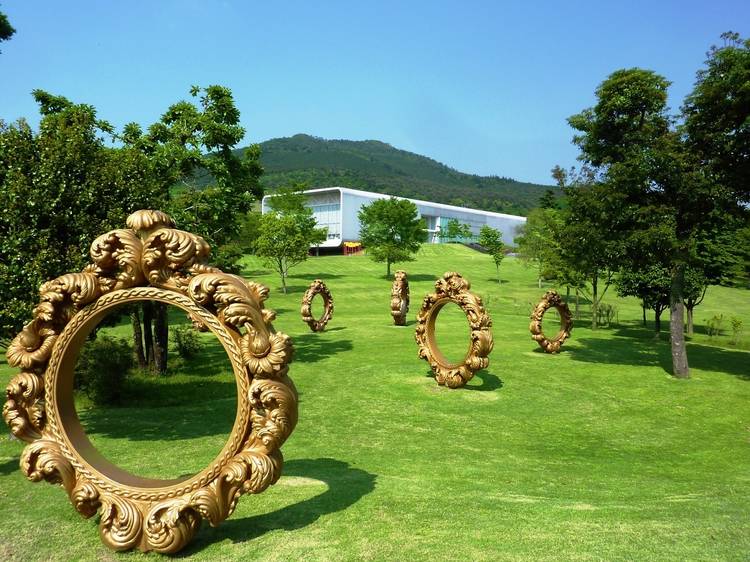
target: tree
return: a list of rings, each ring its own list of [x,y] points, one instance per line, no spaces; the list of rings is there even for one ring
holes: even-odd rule
[[[522,259],[529,263],[534,262],[537,266],[538,287],[541,288],[542,280],[555,277],[556,273],[553,267],[559,251],[559,242],[558,238],[560,215],[555,209],[536,208],[528,214],[526,223],[520,229],[520,233],[514,240]]]
[[[0,12],[0,42],[4,41],[9,40],[16,31],[12,26],[9,21],[7,17],[4,13]]]
[[[554,190],[550,188],[546,190],[539,200],[539,207],[546,209],[559,209],[559,204],[555,195]]]
[[[283,293],[287,292],[286,280],[289,269],[307,259],[310,247],[326,240],[327,228],[318,228],[312,210],[304,204],[305,197],[300,190],[295,189],[279,190],[274,197],[269,198],[270,211],[260,217],[257,238],[254,245],[255,254],[262,258],[280,275]]]
[[[469,225],[464,223],[460,223],[456,218],[448,220],[445,231],[441,231],[440,236],[441,239],[453,242],[471,238],[472,235],[471,230]]]
[[[498,277],[498,281],[500,284],[499,267],[505,256],[506,247],[503,241],[501,232],[487,225],[483,225],[480,230],[478,242],[481,246],[485,248],[492,258],[495,264]]]
[[[240,160],[231,150],[244,134],[230,91],[217,85],[205,89],[193,88],[191,93],[200,99],[200,109],[186,102],[175,104],[144,135],[139,125],[129,124],[119,136],[110,124],[98,118],[93,107],[39,90],[32,92],[42,115],[38,132],[34,132],[23,119],[9,125],[0,122],[0,206],[4,211],[0,216],[0,289],[5,297],[0,304],[0,337],[7,338],[20,329],[37,300],[37,288],[42,282],[70,271],[80,270],[88,261],[88,244],[101,233],[123,226],[128,213],[143,208],[166,209],[178,219],[180,226],[202,234],[211,242],[221,241],[220,233],[234,231],[235,211],[248,207],[248,193],[254,196],[261,194],[257,179],[261,172],[256,148]],[[210,169],[216,179],[216,192],[201,193],[201,200],[209,200],[211,213],[198,214],[181,200],[176,206],[170,205],[170,191],[175,183],[204,167]],[[158,371],[166,369],[166,312],[144,310],[144,316],[155,318],[156,339],[148,321],[140,331],[140,314],[134,314],[140,336],[136,351],[156,342],[162,349],[161,357],[151,356]],[[104,142],[106,138],[122,140],[122,146],[114,147]]]
[[[361,208],[358,214],[360,225],[360,239],[371,259],[377,262],[387,262],[387,276],[390,277],[391,263],[414,260],[412,256],[426,239],[426,229],[423,220],[419,218],[418,210],[414,203],[403,199],[390,198],[388,199],[379,199]]]
[[[624,267],[620,271],[615,282],[619,296],[634,296],[640,299],[644,312],[644,326],[645,324],[645,309],[652,309],[654,313],[654,337],[658,339],[661,329],[661,315],[669,306],[669,299],[671,282],[669,270],[658,264],[650,264],[638,269],[631,267]]]
[[[651,71],[640,69],[619,70],[608,77],[596,91],[597,105],[569,118],[570,125],[581,133],[573,138],[581,150],[581,159],[593,167],[602,178],[605,188],[598,199],[604,210],[596,221],[608,235],[626,238],[633,232],[658,230],[662,238],[662,263],[667,265],[670,275],[670,333],[674,376],[682,378],[690,377],[683,331],[685,280],[688,267],[701,267],[704,259],[695,249],[710,230],[729,228],[732,214],[741,212],[741,204],[750,198],[746,181],[750,154],[750,94],[746,86],[750,70],[750,44],[731,34],[731,44],[710,51],[706,69],[699,72],[695,88],[683,107],[684,127],[679,129],[667,109],[667,80]]]

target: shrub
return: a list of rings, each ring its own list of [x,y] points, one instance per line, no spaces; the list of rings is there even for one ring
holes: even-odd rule
[[[709,337],[717,336],[721,334],[723,319],[724,319],[723,314],[717,315],[706,321],[707,330]]]
[[[202,345],[196,332],[190,325],[180,325],[171,330],[172,341],[179,356],[186,359],[193,357],[200,351]]]
[[[730,321],[731,321],[731,325],[733,334],[732,337],[731,342],[733,345],[737,345],[743,330],[743,323],[741,319],[733,316]]]
[[[129,371],[133,366],[133,350],[131,346],[126,340],[102,334],[93,340],[87,341],[82,349],[76,365],[75,372],[78,387],[97,405],[110,405],[120,403],[124,382]]]

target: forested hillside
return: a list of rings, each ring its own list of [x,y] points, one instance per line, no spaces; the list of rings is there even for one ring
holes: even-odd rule
[[[396,148],[379,141],[328,140],[302,134],[291,137],[274,139],[262,143],[262,161],[265,171],[262,182],[267,191],[301,181],[310,187],[342,186],[499,212],[524,215],[538,203],[540,197],[549,186],[520,182],[509,178],[494,176],[486,177],[462,173],[432,159]]]

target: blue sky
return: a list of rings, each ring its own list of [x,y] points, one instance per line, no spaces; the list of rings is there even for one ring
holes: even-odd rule
[[[39,114],[29,92],[36,87],[96,106],[100,116],[119,126],[132,120],[148,126],[173,102],[187,98],[190,85],[222,84],[232,89],[247,132],[246,143],[303,132],[327,138],[376,139],[435,159],[464,172],[506,176],[525,181],[551,183],[549,171],[554,165],[573,166],[577,153],[565,118],[592,104],[595,87],[615,69],[637,66],[653,69],[672,81],[671,106],[677,108],[689,90],[711,44],[718,43],[720,33],[729,29],[750,36],[750,1],[550,2],[348,2],[132,1],[124,2],[4,0],[0,6],[18,32],[11,40],[0,44],[0,119],[8,121],[23,117],[36,124]]]

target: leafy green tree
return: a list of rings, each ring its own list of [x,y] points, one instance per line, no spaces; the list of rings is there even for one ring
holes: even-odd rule
[[[414,203],[403,199],[391,198],[387,199],[379,199],[361,208],[358,214],[360,225],[360,239],[371,259],[377,262],[386,262],[388,278],[391,274],[391,264],[394,263],[413,260],[412,255],[417,252],[421,245],[426,239],[426,229],[423,220],[419,218],[418,210]]]
[[[456,219],[450,219],[447,223],[445,231],[440,232],[440,238],[447,241],[459,241],[471,238],[472,234],[469,224],[462,223]]]
[[[33,93],[43,115],[37,133],[22,119],[12,124],[0,123],[0,222],[0,291],[4,298],[0,302],[0,337],[6,340],[20,329],[38,300],[37,290],[41,283],[70,271],[81,270],[88,262],[89,244],[101,233],[124,224],[127,214],[139,208],[147,208],[164,201],[165,195],[151,175],[148,159],[144,154],[129,148],[115,149],[105,146],[101,136],[112,133],[111,125],[98,119],[94,107],[74,103],[38,90]]]
[[[581,133],[573,139],[581,150],[581,158],[601,174],[607,187],[600,198],[605,210],[598,221],[607,233],[625,238],[637,231],[652,231],[651,239],[661,236],[663,253],[659,259],[670,271],[670,328],[674,376],[690,377],[683,329],[686,270],[691,267],[704,268],[705,259],[697,250],[701,241],[710,238],[710,231],[732,228],[733,216],[742,213],[742,204],[750,199],[750,189],[746,180],[750,158],[750,94],[746,88],[750,71],[750,43],[733,34],[723,36],[729,44],[710,50],[706,68],[699,72],[696,87],[683,106],[684,128],[677,127],[667,108],[667,80],[651,71],[640,69],[619,70],[608,77],[596,91],[597,105],[570,118],[570,124]]]
[[[643,264],[642,268],[638,269],[631,267],[621,268],[615,283],[619,296],[635,296],[641,300],[643,310],[650,309],[654,311],[654,337],[658,338],[661,331],[661,315],[669,306],[669,299],[671,280],[669,270],[658,264]]]
[[[483,225],[480,230],[478,243],[485,248],[492,258],[495,264],[498,277],[498,281],[500,283],[499,268],[505,256],[506,246],[503,241],[501,232],[487,225]]]
[[[9,40],[16,31],[12,26],[9,21],[5,13],[0,12],[0,42]]]
[[[548,188],[544,193],[539,200],[539,207],[546,209],[559,209],[559,204],[555,195],[554,190]]]
[[[286,280],[289,269],[307,259],[310,247],[321,243],[326,240],[327,228],[318,228],[312,210],[304,204],[305,198],[301,191],[294,189],[278,191],[274,197],[269,198],[270,211],[260,217],[254,249],[256,254],[261,258],[280,275],[283,293],[287,292]]]
[[[541,288],[542,281],[556,276],[555,264],[559,253],[559,240],[558,235],[560,227],[560,215],[555,209],[536,208],[528,214],[526,223],[520,229],[519,234],[514,240],[521,258],[527,263],[534,263],[537,267],[538,288]]]

